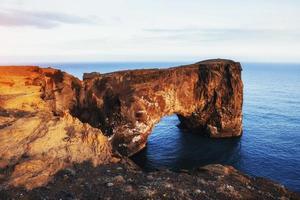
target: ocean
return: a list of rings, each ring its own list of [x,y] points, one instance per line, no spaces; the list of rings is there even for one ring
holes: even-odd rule
[[[148,140],[147,147],[132,158],[138,164],[145,170],[151,170],[163,168],[167,168],[175,170],[193,168],[207,164],[216,163],[231,165],[243,172],[250,175],[255,176],[265,177],[281,183],[290,189],[296,191],[300,191],[300,64],[248,63],[241,63],[243,67],[242,77],[244,84],[243,127],[243,135],[241,138],[223,139],[212,139],[188,132],[184,132],[175,125],[179,123],[176,115],[164,117],[156,126],[153,131]],[[102,73],[120,70],[143,68],[162,68],[180,65],[189,63],[159,62],[126,62],[110,63],[36,63],[42,66],[53,66],[81,78],[83,73],[96,71]]]

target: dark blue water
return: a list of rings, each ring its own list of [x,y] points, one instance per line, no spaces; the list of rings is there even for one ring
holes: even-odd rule
[[[146,169],[163,168],[181,169],[182,168],[191,168],[211,163],[219,163],[232,165],[238,169],[248,174],[258,176],[266,177],[279,182],[296,191],[300,191],[300,64],[273,64],[243,63],[244,99],[244,132],[241,138],[217,140],[203,137],[199,135],[187,132],[183,132],[175,125],[179,123],[176,115],[163,118],[160,123],[156,126],[148,141],[147,148],[142,151],[134,157],[135,161]],[[102,73],[124,69],[164,67],[179,65],[184,63],[173,63],[86,63],[52,64],[76,76],[81,77],[83,72],[97,71]]]

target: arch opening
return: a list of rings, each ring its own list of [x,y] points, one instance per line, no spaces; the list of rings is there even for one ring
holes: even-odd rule
[[[152,171],[157,169],[166,168],[174,170],[189,169],[209,164],[216,163],[235,165],[237,165],[241,158],[241,149],[240,138],[214,139],[187,129],[182,129],[177,114],[163,117],[158,124],[157,123],[148,137],[146,145],[144,149],[130,157],[136,164],[146,171]]]

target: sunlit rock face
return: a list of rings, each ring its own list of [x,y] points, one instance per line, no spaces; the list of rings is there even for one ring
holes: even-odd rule
[[[44,185],[60,170],[73,164],[90,161],[94,166],[117,161],[112,152],[116,151],[126,156],[134,154],[145,146],[147,138],[153,127],[163,116],[177,114],[183,127],[194,130],[200,134],[207,134],[216,138],[241,136],[242,130],[242,108],[243,86],[241,78],[241,64],[228,60],[209,60],[190,65],[164,69],[134,70],[103,74],[95,73],[85,74],[82,81],[59,70],[49,68],[43,69],[36,67],[0,67],[0,169],[7,172],[7,177],[0,176],[0,182],[4,181],[6,186],[24,186],[29,189]]]
[[[230,60],[219,60],[209,60],[189,65],[165,69],[130,70],[105,74],[92,73],[84,75],[83,85],[80,94],[80,101],[77,107],[73,110],[73,114],[84,122],[87,122],[93,126],[99,128],[107,135],[111,137],[114,148],[124,155],[132,155],[144,147],[154,125],[159,122],[163,116],[174,114],[178,115],[182,127],[192,130],[201,134],[207,134],[212,137],[219,138],[240,136],[242,133],[242,114],[243,92],[243,84],[241,78],[241,64]]]
[[[50,69],[43,69],[36,67],[0,67],[0,169],[8,171],[10,176],[6,178],[6,186],[23,186],[30,189],[46,184],[57,171],[74,163],[80,163],[84,161],[90,161],[95,165],[109,162],[111,155],[111,146],[107,139],[100,130],[83,123],[79,120],[71,115],[69,111],[78,104],[78,97],[81,86],[81,81],[69,75],[58,70]]]

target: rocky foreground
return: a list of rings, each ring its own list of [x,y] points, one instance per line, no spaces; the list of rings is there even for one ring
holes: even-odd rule
[[[241,79],[241,64],[228,60],[209,60],[190,65],[166,69],[136,70],[102,74],[95,73],[85,74],[82,81],[62,71],[50,68],[41,68],[33,66],[23,67],[0,67],[0,199],[102,199],[106,197],[113,199],[210,199],[297,199],[300,195],[290,192],[282,186],[264,179],[248,177],[232,168],[219,165],[213,165],[189,172],[176,173],[168,171],[159,171],[148,174],[141,171],[126,158],[144,147],[153,126],[165,115],[177,113],[183,127],[214,137],[236,137],[242,135],[242,115],[243,85]]]
[[[139,199],[219,199],[225,200],[240,199],[279,199],[283,200],[292,199],[300,199],[299,194],[290,192],[283,186],[262,178],[252,178],[240,172],[229,166],[215,165],[210,165],[190,171],[184,171],[175,173],[168,170],[163,170],[147,173],[142,172],[129,161],[122,160],[118,163],[94,167],[89,163],[78,164],[60,171],[55,176],[49,183],[45,186],[28,191],[23,188],[12,188],[9,190],[0,191],[0,196],[4,199],[81,199],[126,199],[130,200]]]

